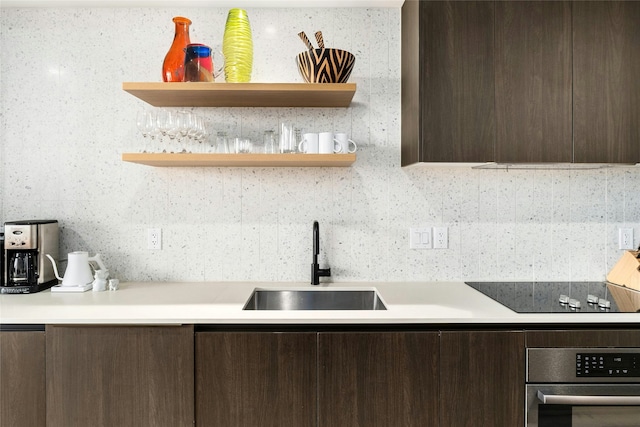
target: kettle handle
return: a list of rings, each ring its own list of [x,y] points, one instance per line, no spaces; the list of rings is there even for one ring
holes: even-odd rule
[[[100,268],[100,270],[107,270],[106,266],[104,264],[101,259],[101,257],[99,253],[98,252],[95,256],[91,257],[88,258],[88,261],[92,261],[96,263]]]
[[[63,278],[59,276],[56,263],[52,256],[49,254],[45,254],[46,257],[51,261],[53,268],[55,276],[58,280],[63,280]]]

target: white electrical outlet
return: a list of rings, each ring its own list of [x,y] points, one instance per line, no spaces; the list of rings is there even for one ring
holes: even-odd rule
[[[432,246],[431,228],[410,228],[409,232],[410,234],[410,249],[430,249]]]
[[[433,227],[433,247],[437,249],[444,249],[448,248],[448,227]]]
[[[154,250],[162,250],[162,232],[161,228],[148,228],[147,231],[147,249]]]
[[[619,249],[626,250],[635,249],[634,244],[633,232],[633,228],[619,228]]]

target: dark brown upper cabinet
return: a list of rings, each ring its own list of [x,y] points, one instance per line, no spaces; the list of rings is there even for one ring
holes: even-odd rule
[[[425,162],[583,163],[640,163],[640,69],[640,1],[424,1],[406,0],[402,8],[402,166]]]
[[[572,151],[571,105],[572,99],[571,42],[571,6],[569,2],[541,2],[537,1],[517,2],[495,2],[495,90],[496,112],[496,143],[495,162],[572,162]]]
[[[495,122],[494,103],[494,2],[430,2],[409,0],[404,3],[402,10],[402,166],[420,162],[467,162],[490,161],[494,159]]]
[[[575,162],[640,163],[640,1],[619,1],[615,2],[601,1],[573,2],[574,123]]]

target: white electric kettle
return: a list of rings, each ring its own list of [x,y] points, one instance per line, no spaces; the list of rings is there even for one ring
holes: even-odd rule
[[[97,254],[93,257],[89,257],[88,252],[79,251],[68,253],[68,262],[64,277],[60,277],[57,268],[55,260],[48,254],[46,255],[52,263],[56,278],[62,281],[61,287],[81,287],[92,283],[94,279],[91,267],[90,262],[94,262],[99,266],[99,270],[107,270],[101,259],[99,254]]]

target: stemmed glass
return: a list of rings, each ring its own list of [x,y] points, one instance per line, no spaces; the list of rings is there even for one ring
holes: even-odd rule
[[[206,122],[204,118],[198,116],[197,121],[197,127],[198,131],[197,136],[198,143],[200,144],[200,147],[204,147],[208,136],[208,133],[206,127]],[[203,152],[206,151],[202,148],[199,152]]]
[[[144,138],[149,138],[154,142],[158,135],[158,147],[153,143],[147,144],[143,147],[142,152],[157,152],[170,153],[202,152],[206,151],[206,142],[208,138],[207,125],[205,119],[192,112],[183,110],[175,111],[164,109],[160,109],[156,112],[152,111],[142,111],[138,112],[136,120],[137,126]],[[168,137],[168,142],[164,137]]]
[[[156,126],[158,131],[160,135],[160,152],[166,153],[167,151],[165,146],[165,142],[164,138],[168,135],[168,133],[170,122],[169,120],[170,112],[167,110],[162,109],[157,112],[156,119]]]
[[[192,113],[188,111],[177,111],[177,121],[178,135],[177,133],[178,142],[180,143],[182,152],[190,152],[188,142],[186,139],[192,120]]]
[[[151,151],[150,143],[148,143],[148,138],[154,139],[155,135],[153,134],[154,126],[152,113],[148,111],[144,110],[138,111],[136,123],[138,129],[142,134],[145,142],[140,152],[146,153]]]
[[[166,132],[169,137],[171,144],[180,133],[180,126],[178,122],[178,116],[176,112],[171,111],[167,111],[166,119]],[[182,151],[179,146],[175,148],[176,153]],[[173,152],[175,144],[172,144],[170,148],[172,153]]]

